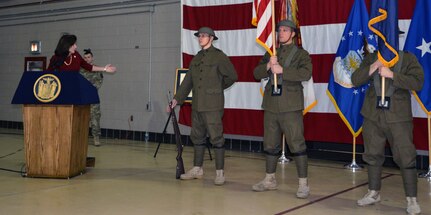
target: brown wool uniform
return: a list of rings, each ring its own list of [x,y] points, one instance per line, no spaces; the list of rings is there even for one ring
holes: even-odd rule
[[[311,59],[307,51],[296,47],[295,44],[284,45],[277,49],[277,55],[279,64],[283,67],[282,80],[278,79],[278,83],[282,82],[282,92],[281,96],[271,96],[271,84],[269,81],[265,88],[262,106],[264,110],[264,149],[267,154],[267,164],[266,173],[274,173],[276,169],[276,162],[281,149],[281,140],[282,134],[285,134],[290,151],[294,154],[295,158],[301,159],[302,162],[297,162],[297,167],[298,175],[302,178],[307,177],[306,156],[306,148],[303,129],[303,119],[304,99],[302,81],[306,81],[310,79],[312,74],[312,66]],[[266,53],[254,71],[254,77],[258,80],[269,77],[273,75],[266,67],[270,57],[269,53]],[[298,49],[287,67],[285,64],[288,57],[294,48]],[[298,166],[298,163],[302,164]]]
[[[220,50],[212,46],[210,48],[199,51],[190,63],[190,67],[174,98],[178,101],[178,104],[182,104],[186,98],[188,94],[192,91],[193,98],[192,103],[192,128],[190,136],[192,141],[195,146],[195,155],[194,166],[202,166],[205,147],[206,136],[209,135],[211,144],[215,147],[216,157],[216,169],[223,169],[224,163],[221,157],[224,157],[224,151],[218,150],[224,147],[223,127],[222,122],[224,107],[224,90],[232,85],[238,78],[234,67],[227,56]]]
[[[370,65],[378,59],[375,53],[367,56],[356,71],[352,74],[352,82],[354,86],[359,86],[370,81],[370,86],[367,91],[361,113],[364,117],[363,132],[365,151],[363,158],[368,164],[369,189],[379,191],[381,187],[381,173],[384,160],[384,150],[387,139],[389,143],[392,151],[394,161],[400,167],[404,183],[405,194],[409,197],[416,197],[417,189],[416,166],[416,150],[413,141],[413,129],[410,90],[421,90],[424,80],[424,74],[422,69],[415,56],[409,53],[405,53],[398,63],[390,70],[394,72],[393,80],[386,78],[386,93],[391,85],[396,89],[390,97],[390,106],[388,110],[377,108],[377,96],[374,84],[374,75],[369,76]],[[398,72],[395,68],[401,61],[401,66]],[[379,79],[378,83],[382,82],[380,76],[377,76]]]

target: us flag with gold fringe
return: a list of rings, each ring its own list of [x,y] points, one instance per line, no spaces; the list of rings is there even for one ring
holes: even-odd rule
[[[252,24],[257,27],[256,31],[256,42],[266,49],[266,51],[273,55],[272,49],[275,42],[273,39],[273,27],[272,4],[271,0],[253,0],[253,7],[252,11],[253,13]]]

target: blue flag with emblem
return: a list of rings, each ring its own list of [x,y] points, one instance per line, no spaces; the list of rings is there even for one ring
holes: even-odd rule
[[[405,45],[404,50],[414,54],[422,66],[424,71],[425,79],[424,84],[422,90],[415,93],[415,96],[422,108],[428,115],[431,114],[431,63],[431,17],[430,13],[431,9],[431,0],[417,0],[416,6],[410,26]]]
[[[363,103],[366,90],[368,88],[368,84],[356,87],[351,83],[351,76],[354,71],[358,69],[364,57],[364,54],[367,49],[366,40],[368,44],[368,51],[371,52],[375,51],[376,43],[375,36],[371,33],[368,27],[368,20],[369,20],[367,8],[363,0],[355,0],[353,5],[336,53],[336,57],[333,66],[333,70],[330,75],[330,79],[328,83],[328,87],[327,94],[333,103],[338,113],[354,137],[358,136],[362,130],[363,118],[360,112]]]
[[[378,36],[378,59],[387,67],[392,67],[398,62],[399,58],[398,52],[399,48],[398,25],[398,1],[394,0],[371,0],[371,9],[369,25],[370,30]]]

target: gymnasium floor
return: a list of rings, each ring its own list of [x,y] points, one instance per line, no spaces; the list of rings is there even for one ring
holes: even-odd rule
[[[311,196],[305,200],[295,198],[297,186],[295,163],[280,164],[277,169],[278,190],[258,193],[251,191],[251,186],[264,177],[264,158],[262,154],[233,151],[226,150],[225,173],[227,181],[224,186],[212,185],[215,174],[214,162],[207,155],[204,164],[204,178],[200,180],[182,181],[175,179],[176,152],[174,145],[162,144],[157,157],[153,158],[157,144],[126,140],[102,139],[102,147],[89,146],[88,156],[96,157],[96,164],[94,168],[87,168],[85,174],[69,179],[46,179],[22,177],[19,172],[25,163],[24,156],[22,131],[5,129],[0,129],[0,193],[0,214],[14,215],[27,214],[47,215],[90,214],[112,215],[117,214],[177,214],[192,215],[233,214],[237,215],[248,214],[309,214],[330,215],[341,214],[346,215],[405,214],[405,202],[401,177],[396,169],[385,168],[383,176],[382,201],[374,206],[364,207],[356,206],[356,200],[362,197],[367,190],[367,171],[352,172],[343,168],[343,164],[319,160],[309,160],[309,181],[311,188]],[[423,214],[431,214],[431,183],[419,178],[418,198]],[[183,156],[186,169],[190,168],[192,161],[192,147],[186,147]]]

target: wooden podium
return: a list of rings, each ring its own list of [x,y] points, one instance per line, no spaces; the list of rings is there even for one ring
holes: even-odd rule
[[[48,73],[34,72],[25,72],[12,102],[14,104],[23,104],[24,138],[26,165],[27,176],[32,177],[61,178],[69,178],[84,173],[86,165],[88,142],[88,130],[90,115],[90,104],[99,102],[96,89],[84,78],[79,73],[71,72],[50,73],[48,74],[56,76],[59,83],[54,84],[50,76],[44,76]],[[42,89],[48,89],[45,93],[35,92]],[[57,98],[52,99],[48,97],[57,93]],[[47,97],[48,102],[42,101]],[[59,89],[58,92],[52,88]]]

